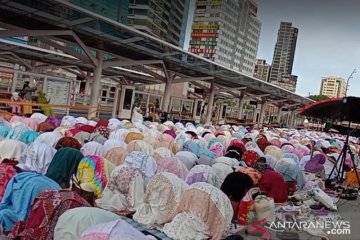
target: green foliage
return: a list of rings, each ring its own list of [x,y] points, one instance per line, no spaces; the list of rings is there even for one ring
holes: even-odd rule
[[[320,101],[328,99],[330,97],[323,95],[311,95],[307,98],[314,100],[315,101]]]
[[[229,107],[233,107],[237,105],[237,103],[236,99],[224,99],[226,100],[222,100],[218,101],[218,103],[222,103],[228,105]]]

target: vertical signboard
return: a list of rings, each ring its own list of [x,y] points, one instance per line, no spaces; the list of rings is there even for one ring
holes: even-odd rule
[[[70,89],[70,82],[64,81],[48,78],[47,81],[46,95],[48,100],[50,100],[50,104],[57,104],[66,105],[68,104]],[[67,109],[63,108],[57,108],[53,110],[60,114],[65,114]]]

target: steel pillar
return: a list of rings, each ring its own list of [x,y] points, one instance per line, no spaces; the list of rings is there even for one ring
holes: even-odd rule
[[[98,108],[98,104],[100,95],[101,79],[103,63],[103,52],[101,51],[97,51],[96,57],[98,63],[94,70],[93,78],[92,82],[91,91],[90,105],[88,113],[88,120],[97,116]]]
[[[207,110],[206,119],[205,123],[211,123],[212,113],[214,101],[215,93],[215,84],[213,83],[211,83],[209,98],[208,102],[208,106]]]

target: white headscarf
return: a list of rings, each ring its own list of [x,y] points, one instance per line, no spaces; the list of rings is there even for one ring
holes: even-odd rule
[[[86,118],[82,117],[77,117],[75,120],[75,124],[79,124],[77,123],[84,124],[88,124],[88,120]]]
[[[219,178],[211,167],[207,165],[197,165],[191,169],[188,174],[186,178],[185,182],[190,185],[199,182],[205,182],[219,188],[221,187],[221,183]]]
[[[162,225],[170,221],[175,215],[177,206],[180,200],[182,194],[189,186],[181,179],[171,173],[163,172],[157,174],[147,185],[144,203],[140,205],[133,217],[133,219],[141,224],[147,228],[163,227]]]
[[[148,240],[153,239],[146,236],[141,232],[122,219],[118,219],[110,222],[102,223],[96,225],[87,229],[86,231],[82,233],[80,240],[99,240],[99,236],[104,237],[104,239],[119,240]]]
[[[93,120],[89,120],[87,124],[94,127],[97,125],[97,122]]]
[[[127,129],[118,129],[113,131],[112,131],[109,136],[109,139],[115,139],[120,141],[124,141],[125,139],[125,138],[130,131]]]
[[[61,121],[61,126],[69,128],[73,127],[75,125],[76,121],[75,117],[71,116],[64,116]]]
[[[54,239],[69,240],[80,239],[81,234],[87,229],[101,223],[105,223],[120,219],[119,216],[115,214],[105,210],[99,208],[89,207],[79,207],[77,208],[70,209],[64,212],[59,218],[55,227],[54,232]]]
[[[43,143],[53,147],[55,147],[57,143],[62,137],[61,133],[57,132],[44,132],[38,136],[34,142],[37,143]]]
[[[33,119],[35,119],[37,122],[39,124],[43,122],[45,122],[45,121],[47,118],[47,116],[43,114],[39,113],[33,113],[30,118]]]
[[[123,124],[122,125],[121,121],[115,118],[110,118],[112,119],[109,119],[108,123],[108,127],[111,132],[112,132],[116,130],[121,128]]]
[[[195,166],[198,159],[198,158],[194,153],[187,151],[180,151],[176,153],[175,157],[176,157],[181,161],[183,162],[186,167],[190,170]]]
[[[50,164],[56,152],[55,148],[44,143],[40,143],[36,142],[27,146],[23,153],[17,166],[27,171],[35,171],[44,175],[47,171],[48,167]]]
[[[232,158],[226,157],[219,157],[215,159],[215,163],[211,166],[214,171],[218,177],[221,185],[225,179],[227,175],[234,171],[234,169],[235,169],[239,167],[239,163],[238,160]]]
[[[97,142],[91,141],[93,142],[88,142],[84,144],[80,150],[81,153],[85,156],[98,156],[102,157],[105,155],[106,151],[103,145]]]
[[[137,122],[142,123],[143,121],[143,116],[140,112],[139,114],[140,108],[134,107],[132,113],[131,122],[133,123]]]
[[[126,149],[127,144],[125,142],[118,140],[114,139],[110,139],[106,141],[105,142],[103,145],[105,149],[106,153],[107,152],[111,149],[119,147],[122,148]]]
[[[22,154],[26,147],[26,144],[20,141],[15,140],[5,139],[0,142],[0,163],[5,159],[14,159],[18,161],[20,160]]]

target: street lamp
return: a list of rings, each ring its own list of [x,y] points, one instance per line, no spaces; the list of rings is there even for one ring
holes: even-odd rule
[[[356,73],[356,69],[355,68],[348,78],[346,84],[345,97],[347,96],[348,86],[349,88],[349,82],[352,77],[353,79],[353,75]]]

